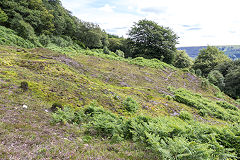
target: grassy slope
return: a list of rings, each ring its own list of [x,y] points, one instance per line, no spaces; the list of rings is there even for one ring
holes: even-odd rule
[[[186,88],[190,91],[200,93],[202,96],[214,101],[220,100],[224,100],[234,104],[233,100],[224,95],[220,98],[216,98],[217,90],[210,85],[207,90],[201,87],[202,80],[190,73],[169,67],[168,65],[162,64],[160,68],[154,68],[131,64],[129,62],[112,60],[104,58],[82,54],[63,54],[51,51],[47,49],[19,49],[12,47],[0,46],[0,138],[0,159],[69,159],[72,157],[74,159],[115,159],[119,158],[126,159],[151,159],[156,158],[147,150],[138,146],[130,142],[125,142],[118,144],[111,144],[108,140],[91,138],[83,134],[83,132],[73,125],[54,126],[50,124],[51,118],[51,113],[44,111],[49,109],[54,102],[60,102],[66,106],[70,106],[74,108],[83,107],[94,101],[106,108],[117,114],[129,117],[141,114],[155,116],[171,115],[176,116],[182,110],[186,110],[193,114],[196,120],[214,124],[218,123],[222,124],[227,122],[208,116],[203,118],[198,114],[198,110],[194,108],[172,100],[168,100],[169,96],[173,96],[174,93],[168,90],[169,85],[176,88]],[[141,106],[135,115],[131,115],[121,109],[122,102],[128,96],[134,98]],[[24,92],[19,88],[21,81],[27,81],[29,84],[29,90]],[[27,105],[27,110],[22,107],[23,103]]]

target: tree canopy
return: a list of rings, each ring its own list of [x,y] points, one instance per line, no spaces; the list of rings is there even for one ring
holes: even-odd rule
[[[139,22],[134,25],[128,33],[132,49],[132,53],[133,57],[137,57],[152,58],[162,59],[163,61],[171,64],[174,58],[174,54],[176,50],[176,46],[178,37],[170,28],[161,26],[154,22],[149,20],[140,20]]]
[[[15,30],[18,34],[20,36],[31,41],[34,41],[35,44],[40,44],[35,37],[38,36],[44,35],[61,37],[66,39],[70,39],[81,46],[92,48],[101,48],[108,43],[107,40],[107,35],[97,24],[82,21],[75,17],[70,14],[72,13],[62,7],[61,1],[57,0],[1,0],[0,3],[0,23],[6,27]]]
[[[3,22],[7,21],[8,18],[5,12],[0,8],[0,23]]]
[[[181,50],[177,50],[176,53],[173,65],[176,67],[181,68],[185,68],[189,67],[193,64],[193,60],[188,55],[185,51]]]
[[[219,64],[224,63],[222,62],[230,61],[230,60],[224,53],[224,52],[217,50],[219,49],[213,46],[208,46],[205,50],[205,48],[201,50],[199,54],[195,60],[193,67],[195,70],[200,69],[202,71],[202,75],[206,77],[214,68],[215,67]]]

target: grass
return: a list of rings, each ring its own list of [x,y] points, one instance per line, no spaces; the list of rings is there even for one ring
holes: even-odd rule
[[[143,137],[149,137],[150,148],[144,145],[138,145],[146,140],[126,140],[115,143],[108,137],[91,134],[86,134],[83,129],[87,128],[94,133],[94,128],[85,125],[81,126],[72,123],[68,120],[60,124],[54,125],[50,123],[53,119],[49,110],[53,104],[57,102],[76,111],[82,110],[94,101],[104,109],[115,116],[122,117],[126,120],[133,120],[139,115],[146,117],[150,117],[154,125],[157,126],[165,123],[164,117],[170,117],[170,121],[178,124],[178,121],[184,124],[185,129],[194,125],[189,125],[187,121],[194,120],[201,126],[203,124],[216,126],[230,124],[232,117],[239,117],[235,101],[222,93],[221,98],[215,97],[217,89],[210,85],[204,88],[201,87],[202,80],[189,72],[184,72],[157,60],[146,60],[141,58],[133,59],[125,59],[108,55],[102,54],[101,50],[79,50],[79,52],[75,52],[63,50],[59,52],[41,48],[35,49],[27,49],[12,47],[0,46],[0,117],[1,121],[0,126],[1,141],[0,150],[0,159],[158,159],[158,145],[163,145],[163,143],[154,143],[158,136],[151,137],[153,132],[146,133]],[[202,116],[198,108],[194,107],[190,104],[175,100],[177,94],[188,100],[188,99],[201,97],[198,103],[206,102],[215,106],[230,115],[229,119],[219,117],[212,111],[214,114]],[[123,106],[123,102],[130,96],[138,105],[137,109],[132,112],[128,112]],[[22,82],[28,82],[28,89],[24,90],[20,87]],[[169,143],[173,144],[181,140],[172,138]],[[179,88],[185,88],[184,93],[176,91]],[[100,124],[92,121],[94,126],[101,126]],[[164,119],[159,122],[155,123],[159,117]],[[178,118],[179,113],[186,122]],[[190,145],[190,141],[185,139],[186,145]],[[28,106],[27,110],[22,107],[24,104]],[[100,115],[96,118],[104,120]],[[112,120],[108,115],[106,120]],[[116,142],[119,137],[115,137]],[[229,142],[225,141],[221,145]],[[225,103],[217,102],[220,100]],[[200,148],[205,146],[199,145]]]

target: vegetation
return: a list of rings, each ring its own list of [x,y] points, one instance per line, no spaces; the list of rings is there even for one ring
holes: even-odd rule
[[[216,47],[210,46],[209,45],[206,49],[202,49],[196,59],[195,59],[193,67],[195,70],[200,69],[202,72],[203,76],[205,76],[206,77],[211,71],[212,70],[219,64],[230,60],[223,52],[219,51]]]
[[[129,32],[130,40],[131,45],[133,50],[133,57],[155,58],[162,60],[167,63],[171,64],[173,61],[174,57],[174,53],[176,50],[177,39],[178,39],[177,35],[169,28],[161,26],[160,26],[156,23],[152,21],[146,20],[141,20],[133,26]]]
[[[178,50],[176,53],[173,65],[178,68],[188,68],[192,66],[193,62],[193,60],[189,57],[185,51]]]
[[[234,61],[229,61],[219,64],[215,69],[219,71],[223,76],[225,85],[222,90],[227,94],[237,99],[240,95],[239,77],[240,73],[239,64],[240,64],[240,60],[232,60]]]
[[[215,85],[222,89],[223,89],[225,85],[224,80],[224,78],[222,74],[217,70],[213,70],[208,74],[208,78],[209,82],[210,82]]]
[[[57,113],[53,114],[53,123],[63,122],[76,123],[81,126],[81,129],[85,129],[84,133],[109,139],[114,143],[118,143],[124,140],[131,140],[139,143],[149,149],[154,153],[158,155],[159,159],[219,159],[236,158],[239,153],[239,141],[236,136],[239,132],[239,125],[222,127],[212,126],[197,122],[193,120],[191,114],[187,112],[180,112],[180,117],[181,119],[173,117],[164,117],[154,118],[143,116],[138,116],[128,119],[115,115],[108,111],[94,105],[91,105],[82,110],[75,112],[71,109],[67,109],[64,111],[59,110]]]
[[[82,21],[75,17],[68,11],[62,7],[60,0],[1,0],[0,5],[0,135],[0,159],[162,159],[239,159],[240,155],[240,99],[239,80],[240,75],[239,60],[232,61],[216,48],[209,46],[201,51],[197,59],[193,61],[184,51],[176,51],[177,36],[171,29],[163,27],[152,21],[142,20],[135,24],[129,32],[129,39],[108,34],[96,24]]]

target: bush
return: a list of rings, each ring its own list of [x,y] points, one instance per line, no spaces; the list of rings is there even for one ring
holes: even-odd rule
[[[213,101],[203,97],[197,94],[195,94],[185,89],[181,88],[174,90],[175,97],[174,98],[177,102],[182,103],[191,107],[193,107],[199,110],[199,114],[202,116],[209,116],[207,115],[214,117],[224,120],[235,121],[240,118],[238,116],[239,114],[239,110],[236,110],[234,109],[235,107],[228,103],[224,102],[225,103],[219,102],[217,103]]]
[[[50,109],[52,112],[56,112],[58,109],[63,110],[63,108],[62,104],[58,103],[54,103]]]
[[[184,120],[192,120],[193,118],[193,117],[189,112],[185,111],[181,111],[179,114],[179,118],[183,119]]]
[[[224,82],[224,78],[222,74],[218,71],[216,70],[211,71],[208,75],[208,78],[209,82],[217,86],[221,89],[223,89],[224,85],[225,86]]]
[[[119,56],[124,58],[124,52],[120,50],[116,50],[115,54]]]
[[[217,104],[226,109],[236,110],[237,112],[238,108],[237,107],[225,101],[218,101]]]
[[[39,41],[44,47],[48,46],[48,45],[51,41],[50,42],[50,37],[47,35],[43,34],[39,36]]]
[[[21,88],[25,91],[27,91],[29,87],[28,84],[28,82],[24,81],[22,82],[21,83],[20,88]]]
[[[190,67],[193,63],[192,59],[191,59],[185,51],[179,50],[176,52],[175,59],[173,65],[178,68],[186,68]]]
[[[127,110],[129,112],[136,112],[139,107],[136,101],[131,98],[132,97],[127,97],[125,101],[123,103],[123,108]]]
[[[203,78],[201,82],[201,88],[206,89],[208,89],[209,83],[208,79]]]
[[[195,72],[198,77],[201,77],[202,76],[202,72],[201,69],[197,69]]]
[[[59,107],[55,108],[58,110],[56,112],[52,114],[53,119],[52,122],[54,124],[59,123],[66,124],[67,122],[69,123],[73,122],[73,121],[75,118],[74,110],[69,107],[65,107],[65,109],[63,110]]]
[[[18,46],[20,47],[29,48],[33,48],[36,46],[28,40],[23,39],[22,37],[18,36],[16,32],[12,30],[2,26],[0,26],[0,45]]]

